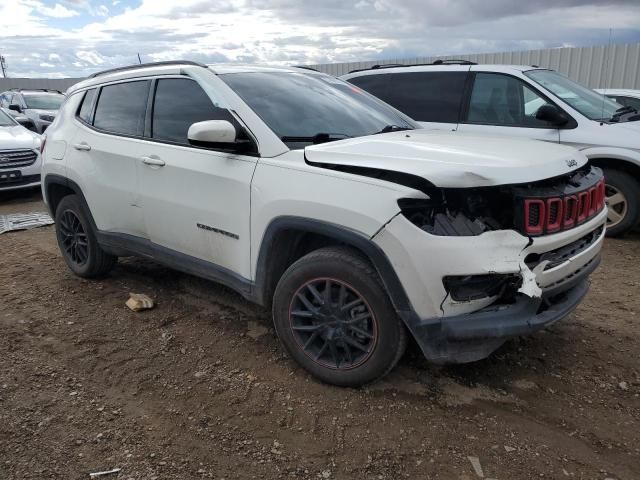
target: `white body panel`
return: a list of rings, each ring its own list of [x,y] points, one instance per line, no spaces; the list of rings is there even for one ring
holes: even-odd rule
[[[586,158],[574,149],[558,145],[538,143],[493,135],[451,133],[423,130],[413,130],[338,141],[306,148],[306,157],[310,162],[322,164],[342,164],[411,173],[422,177],[439,187],[468,187],[523,183],[539,180],[540,170],[550,177],[565,174],[586,163]]]

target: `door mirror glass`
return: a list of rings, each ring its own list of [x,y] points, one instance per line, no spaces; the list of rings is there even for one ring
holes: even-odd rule
[[[535,115],[536,119],[548,122],[555,126],[561,126],[566,124],[569,119],[567,115],[556,106],[551,104],[544,104],[538,108]]]
[[[22,113],[22,108],[17,104],[10,104],[9,107],[10,110]]]
[[[194,123],[189,127],[187,135],[189,142],[194,145],[205,146],[212,144],[234,144],[236,141],[237,133],[235,128],[229,121],[223,120],[208,120]]]

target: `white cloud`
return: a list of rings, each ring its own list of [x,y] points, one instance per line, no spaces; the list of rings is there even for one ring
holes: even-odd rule
[[[72,20],[76,27],[69,29],[53,28],[58,24],[41,15],[42,0],[0,0],[0,18],[12,18],[2,26],[2,50],[10,65],[10,75],[38,74],[41,62],[28,57],[32,52],[56,65],[55,72],[46,71],[47,75],[83,76],[97,70],[137,62],[137,52],[146,61],[186,58],[206,62],[235,62],[291,64],[336,62],[496,51],[607,43],[609,26],[614,28],[614,41],[640,41],[640,4],[625,0],[529,0],[525,3],[505,0],[358,0],[352,3],[341,0],[163,0],[142,0],[137,7],[128,7],[116,15],[108,10],[120,0],[102,0],[104,4],[87,0],[59,0],[64,7],[81,13]]]
[[[49,17],[58,18],[67,18],[77,16],[81,14],[78,11],[66,8],[66,7],[58,3],[52,7],[48,7],[41,3],[37,8],[37,12],[42,15]]]

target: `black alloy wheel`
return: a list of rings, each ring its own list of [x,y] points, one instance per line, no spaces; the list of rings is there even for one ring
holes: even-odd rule
[[[331,369],[348,370],[363,364],[369,357],[376,346],[378,335],[378,327],[376,318],[371,308],[361,294],[351,286],[344,282],[333,278],[317,278],[304,283],[294,295],[289,308],[290,327],[296,341],[300,347],[314,362]]]

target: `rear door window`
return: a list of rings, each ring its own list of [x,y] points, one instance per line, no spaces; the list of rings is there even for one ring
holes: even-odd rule
[[[143,136],[149,84],[149,81],[134,81],[104,86],[101,90],[96,108],[94,123],[95,127],[108,132],[134,136]]]
[[[389,73],[356,77],[348,80],[349,81],[395,107],[415,120],[423,122],[457,123],[459,119],[459,114],[465,83],[468,72],[421,72]]]
[[[209,120],[228,120],[238,129],[237,123],[228,110],[214,106],[209,97],[195,81],[190,79],[170,78],[158,80],[155,94],[152,121],[152,138],[157,140],[189,145],[187,134],[190,126],[194,123]]]

